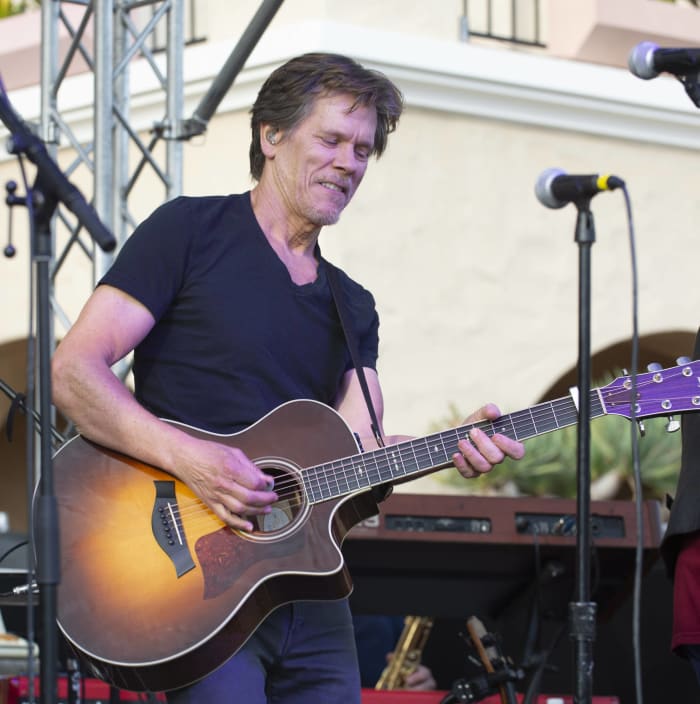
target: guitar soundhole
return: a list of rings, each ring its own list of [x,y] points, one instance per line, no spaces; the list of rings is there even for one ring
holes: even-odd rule
[[[274,478],[274,489],[278,496],[278,501],[272,504],[271,512],[265,515],[256,516],[249,518],[255,527],[251,535],[260,539],[275,538],[294,529],[309,509],[301,480],[296,468],[281,461],[268,459],[255,462],[265,473]]]

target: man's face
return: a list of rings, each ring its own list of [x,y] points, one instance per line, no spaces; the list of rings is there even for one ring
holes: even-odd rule
[[[266,165],[281,197],[288,215],[303,227],[319,227],[336,223],[342,211],[352,198],[364,175],[373,146],[377,118],[375,108],[359,106],[350,112],[353,101],[351,96],[340,94],[317,99],[310,114],[292,130],[284,134],[276,147],[273,160]]]

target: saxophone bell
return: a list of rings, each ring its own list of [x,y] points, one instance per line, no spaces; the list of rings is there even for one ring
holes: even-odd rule
[[[390,660],[375,686],[375,690],[381,690],[404,689],[407,677],[417,670],[434,621],[433,617],[410,615],[405,617],[403,629]]]

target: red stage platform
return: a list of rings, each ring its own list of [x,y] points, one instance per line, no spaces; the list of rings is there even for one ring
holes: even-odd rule
[[[362,704],[440,704],[449,692],[443,691],[420,692],[402,691],[379,691],[365,688],[362,692]],[[28,700],[28,677],[0,677],[0,704],[26,704]],[[111,691],[109,685],[99,680],[86,678],[82,682],[82,693],[81,700],[83,704],[110,704]],[[536,704],[573,704],[573,696],[548,694],[538,696]],[[118,702],[147,702],[147,695],[119,690]],[[68,700],[67,680],[63,676],[59,681],[57,704],[66,704]],[[592,704],[620,704],[618,697],[598,696],[592,698]],[[481,700],[481,704],[501,704],[500,695],[494,695]],[[161,693],[157,695],[158,702],[166,702],[166,697]],[[522,702],[522,696],[518,694],[518,703]],[[35,695],[40,695],[37,688]]]
[[[0,704],[26,704],[29,700],[29,678],[22,676],[0,677]],[[109,685],[97,679],[86,678],[82,680],[81,695],[81,704],[110,704],[111,689]],[[148,697],[144,694],[119,690],[118,695],[118,702],[146,702]],[[67,677],[60,677],[58,684],[58,704],[67,704],[68,698]],[[156,699],[160,702],[166,702],[164,694],[158,694]],[[38,677],[36,681],[35,697],[39,697],[38,682]]]

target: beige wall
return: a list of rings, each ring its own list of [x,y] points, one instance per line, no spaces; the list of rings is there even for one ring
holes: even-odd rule
[[[370,0],[347,2],[340,0],[295,0],[282,4],[270,25],[269,30],[277,30],[290,23],[316,18],[398,32],[408,32],[443,39],[454,40],[458,35],[458,26],[463,4],[462,0],[443,0],[438,8],[430,3],[412,3],[409,8],[404,0],[384,0],[377,2]],[[206,14],[202,16],[204,33],[213,40],[236,38],[254,15],[261,4],[255,0],[245,0],[233,3],[228,0],[205,0],[201,7],[206,8]]]

